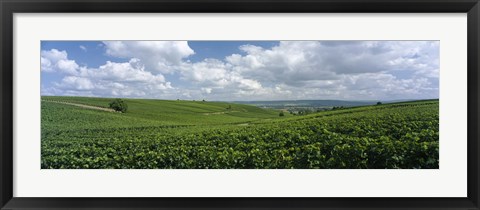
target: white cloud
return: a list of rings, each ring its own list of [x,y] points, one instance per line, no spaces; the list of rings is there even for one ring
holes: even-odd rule
[[[208,94],[212,93],[212,88],[201,88],[203,94],[204,93]]]
[[[54,82],[52,87],[42,87],[42,94],[73,95],[104,96],[125,96],[138,97],[156,95],[173,88],[170,82],[167,82],[162,74],[156,74],[146,71],[144,66],[139,59],[134,58],[127,62],[121,63],[112,62],[108,61],[103,65],[96,68],[88,68],[84,66],[80,66],[73,60],[68,60],[68,55],[66,51],[60,51],[53,49],[49,51],[42,51],[42,56],[41,60],[42,66],[42,71],[49,73],[61,72],[64,76],[60,82]]]
[[[182,79],[187,80],[194,82],[212,86],[223,86],[227,84],[227,80],[230,80],[231,74],[230,76],[228,72],[224,63],[219,60],[213,59],[208,59],[201,62],[193,63],[183,63],[179,69],[182,75]]]
[[[56,85],[63,88],[63,89],[70,90],[80,90],[78,91],[91,90],[95,88],[95,87],[91,81],[87,78],[78,77],[74,76],[67,76],[62,79],[61,83],[57,83]]]
[[[250,92],[252,94],[257,93],[263,88],[261,83],[254,79],[248,79],[243,77],[240,73],[233,71],[231,65],[215,59],[207,59],[203,61],[195,63],[183,63],[179,70],[181,74],[181,79],[189,82],[201,88],[203,94],[210,94],[214,93],[215,95],[209,97],[218,97],[224,93],[224,96],[240,94],[244,95]]]
[[[58,62],[60,60],[65,60],[67,59],[67,55],[66,51],[60,51],[56,49],[52,49],[48,51],[44,50],[42,50],[41,55],[42,58],[47,59],[53,62],[54,63]]]
[[[56,65],[58,69],[62,71],[67,74],[74,75],[78,73],[77,71],[79,67],[79,65],[73,60],[59,60]]]
[[[292,99],[353,99],[372,100],[438,98],[439,54],[439,43],[434,41],[430,42],[406,41],[284,41],[269,49],[251,45],[239,46],[241,53],[228,55],[222,60],[218,58],[210,58],[197,62],[186,60],[195,53],[186,42],[150,41],[112,41],[103,43],[107,55],[130,60],[122,63],[108,61],[97,68],[89,68],[79,65],[73,60],[69,60],[66,52],[53,49],[49,51],[42,51],[41,63],[43,72],[62,72],[66,77],[54,87],[44,87],[44,93],[108,96],[122,96],[173,99],[182,98],[216,100],[269,100]],[[166,81],[165,73],[171,81]]]
[[[76,70],[78,67],[74,60],[69,60],[66,51],[60,51],[56,49],[52,49],[48,51],[44,50],[41,51],[41,71],[48,72],[61,72],[67,74],[73,75],[76,74]]]
[[[82,51],[87,52],[87,48],[85,46],[81,45],[79,47]]]
[[[257,47],[245,46],[239,47],[247,54],[244,56],[237,55],[227,56],[226,61],[235,66],[235,70],[242,73],[242,75],[248,75],[253,77],[262,78],[266,81],[292,83],[310,80],[329,80],[338,78],[338,75],[381,72],[387,72],[393,70],[425,72],[431,73],[433,69],[438,69],[438,44],[433,44],[430,42],[407,42],[403,41],[395,42],[331,42],[301,41],[286,41],[271,49],[262,49]]]
[[[43,57],[41,57],[41,71],[49,72],[53,72],[54,71],[53,66],[53,65],[50,60]]]
[[[357,97],[368,99],[387,99],[391,98],[400,99],[434,98],[438,98],[438,87],[433,86],[428,78],[399,79],[390,74],[382,73],[365,73],[367,74],[351,75],[346,75],[344,80],[342,80],[342,85],[346,89],[345,93],[347,98],[359,98]]]
[[[149,71],[164,73],[173,73],[175,66],[176,66],[182,63],[182,59],[194,54],[194,52],[188,45],[187,41],[105,41],[106,54],[114,57],[125,58],[138,58],[145,64],[145,68]]]
[[[332,99],[336,98],[353,99],[362,98],[366,99],[391,98],[438,98],[438,85],[434,85],[433,81],[438,80],[439,62],[438,57],[439,49],[438,42],[400,41],[396,42],[388,41],[344,42],[290,41],[285,41],[270,49],[265,49],[255,46],[247,45],[239,47],[246,55],[233,54],[225,58],[226,66],[231,66],[232,71],[245,79],[253,79],[262,84],[265,90],[276,85],[282,85],[284,89],[290,90],[296,93],[298,99],[306,98],[315,99],[327,98]],[[279,100],[285,96],[278,95]],[[357,82],[348,83],[353,80]]]
[[[163,75],[159,74],[154,75],[151,72],[145,71],[143,64],[141,64],[139,59],[131,59],[129,62],[119,63],[108,61],[103,65],[97,68],[81,68],[79,75],[85,77],[95,78],[99,80],[110,81],[120,81],[124,83],[134,82],[147,83],[164,83],[165,79]]]

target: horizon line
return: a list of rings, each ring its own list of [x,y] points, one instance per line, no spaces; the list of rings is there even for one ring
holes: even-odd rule
[[[371,101],[406,101],[427,100],[439,100],[439,98],[431,98],[409,99],[388,99],[384,100],[378,99],[285,99],[263,100],[218,100],[196,99],[172,99],[150,98],[136,98],[122,97],[94,96],[79,96],[57,95],[39,95],[42,97],[75,97],[96,98],[111,98],[130,99],[134,99],[155,100],[168,100],[175,101],[179,100],[186,101],[200,101],[225,102],[248,102],[269,101],[271,102],[276,101],[328,101],[326,100],[333,101],[364,101],[362,102]]]

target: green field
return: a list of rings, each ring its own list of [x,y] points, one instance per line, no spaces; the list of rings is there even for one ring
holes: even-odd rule
[[[221,102],[133,99],[125,99],[129,110],[125,113],[111,112],[66,104],[71,103],[107,108],[111,98],[66,97],[42,96],[41,115],[41,169],[75,168],[118,169],[136,168],[141,169],[167,168],[188,169],[200,168],[231,169],[257,168],[261,169],[286,168],[347,168],[351,169],[380,168],[439,168],[439,100],[433,100],[359,107],[320,112],[302,116],[294,116],[287,113],[281,118],[278,110],[264,109],[253,106]]]

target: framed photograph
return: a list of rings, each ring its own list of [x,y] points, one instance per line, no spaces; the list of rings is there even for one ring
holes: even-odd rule
[[[178,1],[157,0],[147,1],[116,0],[90,1],[17,1],[1,0],[1,80],[0,209],[7,209],[385,209],[479,209],[479,146],[478,141],[479,97],[479,0],[385,1],[288,1],[275,0],[241,1],[192,0]]]

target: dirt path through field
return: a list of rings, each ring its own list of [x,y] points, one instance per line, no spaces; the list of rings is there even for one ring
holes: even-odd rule
[[[67,102],[56,101],[48,100],[41,100],[45,102],[50,102],[55,103],[69,105],[80,107],[88,109],[101,110],[101,111],[114,112],[118,112],[114,110],[109,108],[99,107],[88,105],[75,103]]]

